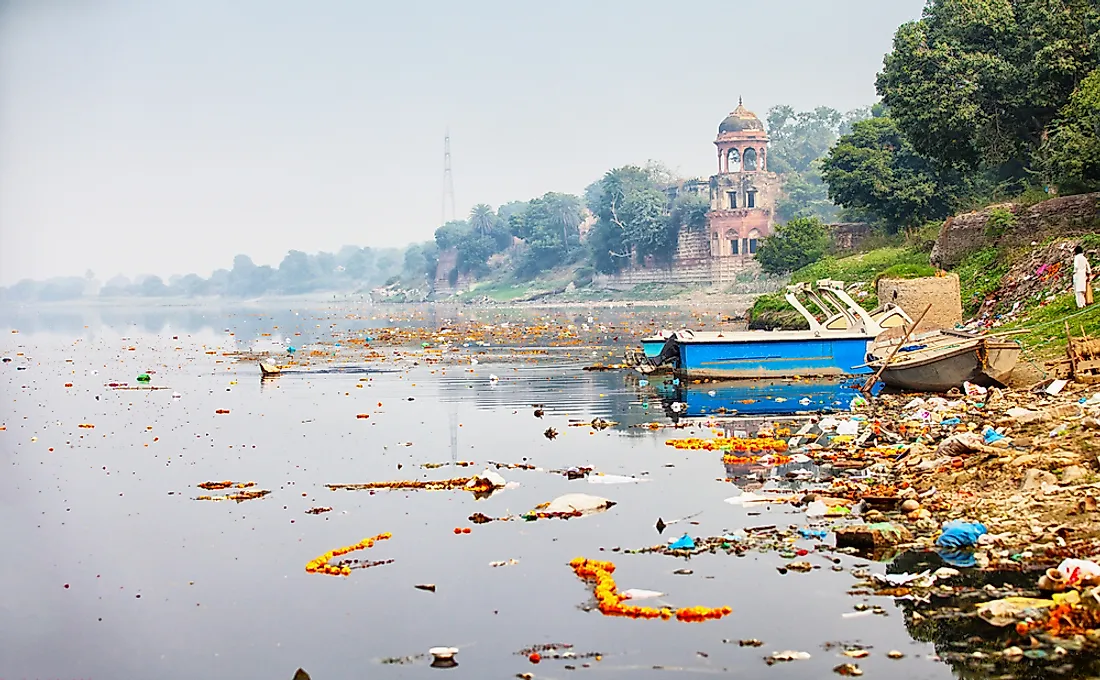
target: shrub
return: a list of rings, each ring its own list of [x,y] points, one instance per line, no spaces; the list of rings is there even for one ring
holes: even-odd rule
[[[822,258],[828,245],[828,236],[825,226],[818,218],[799,217],[783,225],[778,225],[772,235],[764,239],[756,254],[756,259],[767,273],[782,273],[801,268]]]
[[[991,238],[997,238],[1003,235],[1015,226],[1017,221],[1015,216],[1009,208],[1001,207],[991,209],[986,225],[985,231],[987,236]]]

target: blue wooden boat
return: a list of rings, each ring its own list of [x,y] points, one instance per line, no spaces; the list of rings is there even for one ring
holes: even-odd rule
[[[868,345],[873,338],[859,332],[763,331],[743,331],[739,332],[678,333],[674,341],[678,346],[678,370],[691,376],[717,378],[746,378],[837,376],[864,374],[872,371],[866,365]]]
[[[728,379],[841,376],[866,374],[872,371],[867,365],[869,343],[883,330],[882,325],[848,295],[842,282],[823,280],[816,283],[816,291],[804,283],[788,287],[785,299],[806,319],[809,329],[800,331],[693,331],[684,328],[668,335],[659,352],[653,355],[659,337],[643,339],[643,354],[638,369],[647,373],[666,365],[676,373],[689,376]],[[798,293],[806,293],[814,300],[828,299],[843,318],[843,329],[831,329],[816,319],[797,298]],[[894,320],[898,313],[890,311],[889,317]]]

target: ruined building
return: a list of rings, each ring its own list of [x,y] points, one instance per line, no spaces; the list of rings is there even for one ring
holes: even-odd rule
[[[762,121],[739,102],[738,107],[727,116],[719,126],[718,135],[714,143],[717,148],[718,172],[710,178],[710,211],[707,216],[707,228],[711,257],[724,259],[733,257],[733,266],[742,267],[753,259],[759,241],[770,234],[773,225],[775,202],[779,198],[781,183],[778,175],[767,170],[767,146],[769,139]]]
[[[736,280],[738,275],[756,266],[754,257],[760,240],[771,234],[774,222],[775,206],[781,192],[781,181],[778,175],[767,170],[768,136],[762,121],[740,103],[720,124],[714,143],[717,149],[718,172],[707,180],[690,180],[670,189],[670,199],[685,193],[707,194],[709,188],[710,209],[705,230],[681,229],[671,267],[645,266],[629,267],[615,276],[599,277],[602,285],[633,285],[652,282],[689,283],[727,282]]]

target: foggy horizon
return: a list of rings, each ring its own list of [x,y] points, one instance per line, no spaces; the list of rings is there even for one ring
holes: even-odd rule
[[[741,98],[762,120],[773,105],[788,104],[800,111],[824,105],[844,111],[876,102],[874,79],[899,24],[919,17],[924,0],[748,3],[706,0],[686,10],[651,2],[565,3],[531,6],[487,0],[456,5],[424,2],[385,7],[337,0],[308,8],[286,0],[170,3],[106,0],[42,2],[11,0],[0,5],[0,284],[93,272],[102,282],[118,274],[171,276],[229,268],[237,253],[276,267],[288,250],[336,252],[342,245],[396,247],[431,239],[442,218],[443,134],[450,132],[458,219],[476,203],[498,205],[555,191],[577,194],[611,168],[656,159],[684,177],[707,177],[715,171],[714,137],[719,123]]]

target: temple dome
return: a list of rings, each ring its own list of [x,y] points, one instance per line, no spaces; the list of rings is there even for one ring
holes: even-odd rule
[[[718,133],[733,133],[747,131],[766,131],[762,122],[754,113],[744,108],[743,104],[739,102],[738,107],[727,116],[719,126]]]

